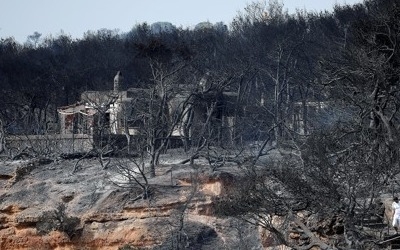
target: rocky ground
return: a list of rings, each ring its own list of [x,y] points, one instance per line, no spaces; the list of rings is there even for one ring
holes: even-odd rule
[[[212,199],[222,193],[226,184],[233,180],[228,177],[236,172],[233,166],[211,171],[209,167],[200,162],[194,167],[177,163],[183,160],[172,155],[165,155],[170,160],[166,160],[157,168],[156,177],[149,180],[151,199],[141,199],[142,189],[135,185],[123,185],[127,179],[118,174],[115,167],[122,161],[112,161],[107,169],[103,169],[98,159],[94,158],[81,160],[77,166],[77,159],[52,161],[33,159],[14,161],[2,161],[0,168],[0,249],[175,249],[179,245],[185,249],[263,249],[264,239],[259,229],[232,218],[219,218],[214,215]]]

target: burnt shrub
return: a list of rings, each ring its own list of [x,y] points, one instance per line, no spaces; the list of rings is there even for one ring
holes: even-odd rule
[[[80,225],[80,219],[77,217],[68,217],[65,211],[65,205],[63,204],[58,205],[56,210],[47,211],[42,214],[39,218],[36,224],[36,229],[40,235],[44,235],[54,230],[57,231],[65,232],[70,238],[78,234],[80,230],[79,230],[78,226]]]

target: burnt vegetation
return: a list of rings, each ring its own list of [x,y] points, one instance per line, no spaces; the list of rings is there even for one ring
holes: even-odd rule
[[[236,216],[267,230],[274,235],[274,244],[282,244],[298,249],[310,249],[317,246],[322,249],[376,249],[387,247],[379,243],[384,240],[385,220],[379,206],[381,197],[390,197],[399,190],[394,184],[400,171],[399,143],[400,71],[400,4],[394,0],[368,0],[353,6],[336,6],[333,12],[314,13],[303,11],[289,15],[278,2],[251,4],[233,20],[229,29],[221,24],[192,30],[180,28],[154,33],[146,23],[136,26],[124,35],[111,30],[88,31],[83,39],[77,40],[65,35],[43,38],[36,32],[23,45],[10,38],[0,39],[0,151],[6,158],[28,150],[14,152],[7,142],[7,136],[46,135],[59,133],[57,108],[76,102],[84,91],[112,91],[111,77],[118,71],[123,72],[124,80],[119,89],[145,89],[126,108],[126,124],[139,128],[136,137],[127,137],[128,149],[111,146],[111,139],[99,138],[105,145],[87,154],[76,152],[78,159],[95,153],[104,168],[117,168],[134,186],[142,188],[139,198],[147,199],[151,194],[147,178],[154,177],[160,156],[171,147],[176,128],[180,126],[179,144],[188,154],[188,159],[182,163],[193,164],[199,158],[207,159],[212,171],[229,164],[240,166],[244,170],[233,186],[215,202],[217,213],[222,216]],[[39,231],[61,230],[71,234],[79,221],[65,216],[61,207],[58,211],[45,214],[38,224]],[[50,146],[43,150],[29,147],[29,155],[56,157]],[[130,160],[110,161],[110,157],[128,156]],[[281,152],[277,158],[264,159],[272,152]],[[178,101],[171,113],[172,100]],[[375,227],[369,226],[375,217]]]

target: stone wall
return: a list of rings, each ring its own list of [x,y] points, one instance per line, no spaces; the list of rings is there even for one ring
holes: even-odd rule
[[[54,134],[50,135],[14,135],[6,137],[6,147],[11,156],[22,152],[25,150],[37,154],[46,154],[57,153],[55,154],[65,153],[86,152],[92,149],[93,142],[93,138],[91,135],[81,134]]]

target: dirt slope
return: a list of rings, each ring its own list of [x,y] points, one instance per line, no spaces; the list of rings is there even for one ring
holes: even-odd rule
[[[263,249],[261,236],[258,229],[233,218],[218,218],[213,215],[212,199],[222,193],[227,182],[231,181],[228,177],[236,169],[232,167],[211,172],[207,166],[198,165],[194,168],[187,165],[179,165],[170,160],[158,167],[156,177],[149,180],[151,195],[151,199],[138,199],[142,189],[133,187],[129,189],[116,186],[112,182],[121,179],[111,164],[109,169],[103,170],[97,158],[81,160],[76,172],[72,173],[77,160],[60,160],[53,162],[33,160],[2,162],[0,168],[0,245],[0,249],[115,249],[132,247],[151,249],[172,249],[179,245],[187,249]],[[177,162],[181,159],[173,158]]]

